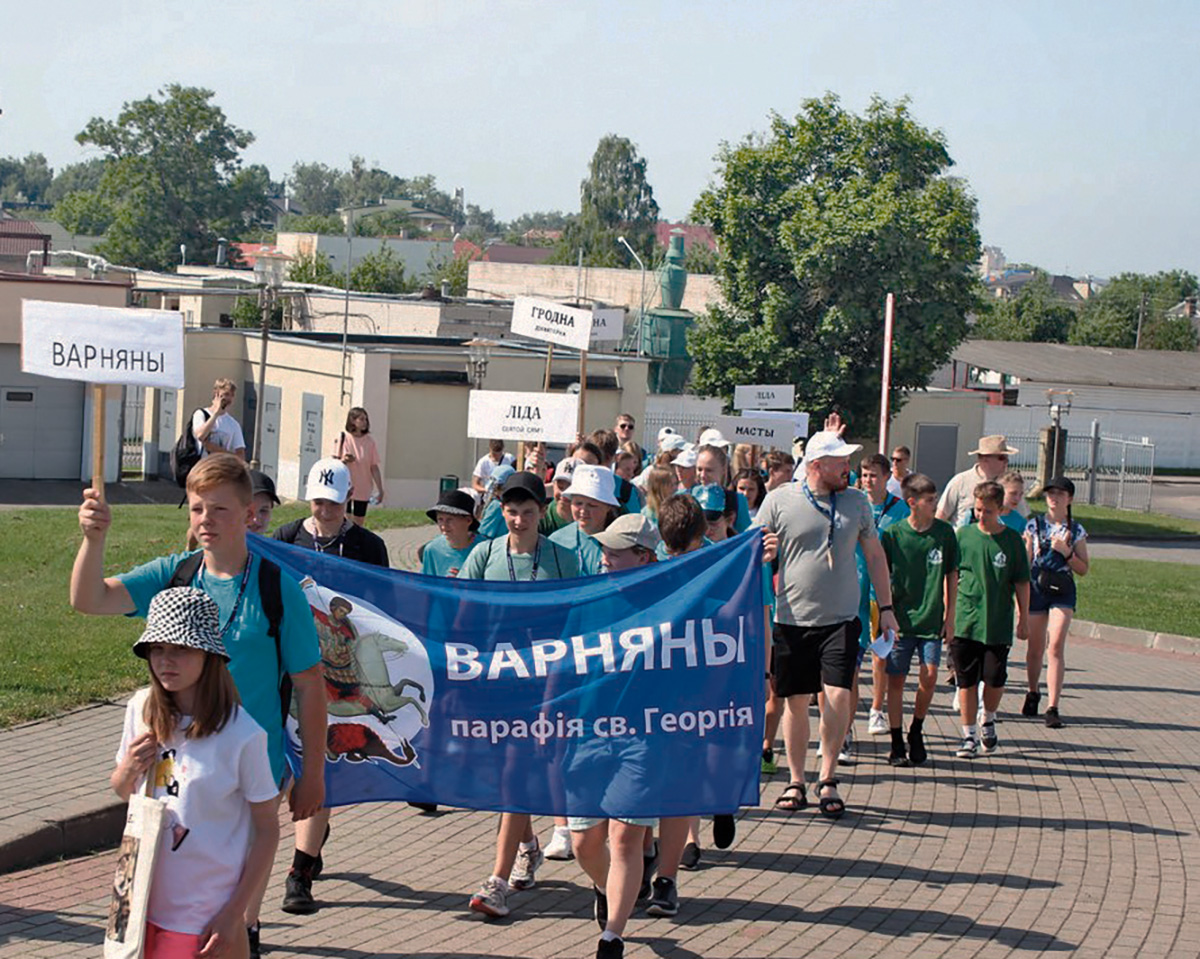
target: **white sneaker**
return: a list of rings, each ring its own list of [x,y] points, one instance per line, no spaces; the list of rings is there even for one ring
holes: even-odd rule
[[[951,707],[956,715],[960,712],[960,690],[956,688],[951,700]]]
[[[846,736],[838,755],[838,764],[845,765],[849,765],[854,763],[853,745],[853,734],[851,730]]]
[[[509,879],[509,885],[515,890],[521,891],[533,888],[536,882],[536,872],[545,859],[540,846],[535,846],[532,850],[518,849],[512,870]]]
[[[974,737],[967,736],[963,738],[962,743],[955,754],[957,758],[970,759],[974,759],[978,754],[978,743]]]
[[[883,712],[879,710],[871,709],[869,714],[868,731],[869,735],[874,736],[879,736],[888,735],[890,731],[887,718]]]
[[[570,830],[565,827],[555,827],[552,838],[545,848],[545,859],[557,861],[569,861],[574,859]]]
[[[510,910],[507,904],[507,897],[508,891],[504,883],[495,877],[490,877],[484,881],[479,891],[470,899],[469,906],[473,910],[495,918],[507,916]]]

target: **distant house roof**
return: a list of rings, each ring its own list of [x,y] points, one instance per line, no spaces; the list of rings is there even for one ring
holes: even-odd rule
[[[32,251],[41,251],[49,248],[50,235],[44,233],[34,224],[27,220],[3,217],[0,221],[0,257],[24,259]]]
[[[524,246],[497,243],[487,246],[483,256],[484,261],[499,263],[532,264],[542,263],[554,253],[553,249],[548,247]]]
[[[715,250],[716,246],[715,235],[710,227],[696,224],[658,222],[655,229],[657,242],[664,247],[669,244],[671,233],[676,230],[683,232],[685,251],[695,245],[704,246],[711,250]]]
[[[1050,384],[1155,389],[1200,390],[1200,353],[1191,352],[1115,349],[1047,343],[967,340],[954,351],[951,360],[984,369],[1015,376],[1022,380]]]
[[[274,245],[257,243],[233,242],[230,247],[238,250],[242,261],[247,267],[254,268],[258,253],[270,253],[276,255],[283,255],[283,251]]]
[[[476,244],[470,240],[462,239],[454,240],[453,253],[455,259],[466,256],[472,260],[477,260],[482,258],[483,250]]]

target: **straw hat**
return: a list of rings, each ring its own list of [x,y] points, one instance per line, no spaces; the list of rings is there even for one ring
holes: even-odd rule
[[[1020,450],[1008,446],[1006,438],[1003,434],[997,434],[982,437],[979,441],[978,448],[970,451],[969,455],[999,455],[1012,456],[1018,454]]]

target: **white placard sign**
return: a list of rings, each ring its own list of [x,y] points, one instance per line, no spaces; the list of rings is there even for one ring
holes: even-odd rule
[[[572,442],[576,436],[579,398],[578,394],[472,390],[469,395],[468,437],[478,439],[497,439],[516,441]]]
[[[180,312],[111,307],[31,300],[23,300],[21,370],[30,374],[102,384],[122,384],[181,389],[184,385],[183,316]]]
[[[621,308],[597,308],[592,311],[593,323],[591,338],[591,343],[618,342],[623,338],[624,331],[625,310]]]
[[[803,438],[808,436],[809,424],[809,414],[805,412],[757,410],[752,413],[755,418],[785,421],[793,424],[793,438]]]
[[[583,351],[588,349],[593,325],[592,310],[568,307],[553,301],[521,296],[514,300],[511,328],[511,332],[560,346],[564,346]]]
[[[793,441],[791,424],[784,420],[753,416],[721,416],[715,418],[715,426],[730,443],[735,444],[744,443],[787,450],[791,449]]]
[[[783,410],[791,410],[794,404],[795,390],[794,385],[747,385],[735,387],[734,408],[740,410],[760,410],[764,409]]]

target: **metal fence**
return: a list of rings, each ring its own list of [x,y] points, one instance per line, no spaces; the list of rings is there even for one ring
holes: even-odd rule
[[[124,400],[122,416],[122,444],[121,473],[122,477],[141,477],[143,473],[143,434],[145,399],[145,387],[127,385],[124,389]]]
[[[713,425],[714,414],[681,413],[677,412],[646,412],[643,420],[641,446],[652,453],[657,450],[657,437],[660,429],[669,426],[684,437],[689,442],[696,442],[703,429]]]
[[[1064,453],[1064,474],[1076,483],[1076,502],[1145,512],[1151,510],[1154,472],[1155,445],[1146,438],[1129,438],[1113,436],[1102,436],[1094,422],[1091,435],[1067,435]],[[1010,434],[1006,435],[1009,443],[1021,451],[1010,460],[1010,467],[1022,470],[1028,488],[1035,480],[1040,439],[1037,434]]]

